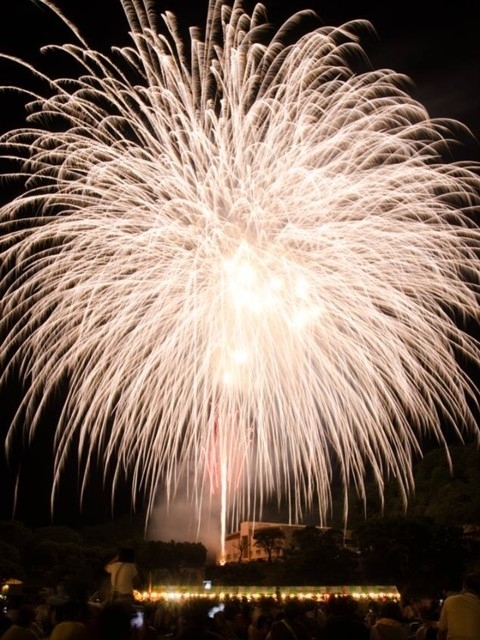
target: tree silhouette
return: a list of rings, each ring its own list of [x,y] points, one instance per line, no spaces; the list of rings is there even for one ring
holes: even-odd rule
[[[268,557],[268,562],[272,563],[273,555],[279,556],[283,552],[284,548],[285,532],[279,527],[266,527],[257,530],[253,537],[255,541],[255,546],[265,551]]]

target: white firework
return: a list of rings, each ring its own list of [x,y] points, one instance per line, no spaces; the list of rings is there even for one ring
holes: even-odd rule
[[[1,210],[1,250],[4,263],[2,317],[4,376],[17,371],[29,384],[16,419],[31,433],[39,426],[44,404],[64,382],[69,388],[57,428],[55,484],[59,482],[72,435],[76,434],[87,471],[92,457],[101,452],[106,467],[131,474],[133,495],[145,491],[151,507],[159,485],[173,498],[179,478],[188,477],[192,502],[200,509],[216,490],[233,514],[250,514],[274,493],[289,505],[296,520],[318,500],[322,517],[328,513],[333,467],[339,466],[342,482],[364,496],[364,479],[371,474],[381,488],[386,477],[395,476],[406,499],[412,488],[412,461],[425,434],[444,442],[444,426],[479,435],[472,412],[477,394],[462,365],[480,360],[479,343],[464,330],[466,317],[478,318],[478,227],[479,182],[477,167],[444,162],[441,155],[459,123],[431,120],[423,106],[408,96],[406,79],[390,69],[354,71],[349,61],[362,55],[357,34],[370,26],[362,21],[313,29],[287,45],[290,28],[306,16],[297,13],[278,32],[268,33],[264,7],[258,4],[248,16],[238,1],[211,0],[205,33],[191,28],[189,43],[183,42],[174,15],[166,13],[159,28],[148,0],[121,0],[131,28],[132,45],[105,55],[90,49],[77,32],[78,44],[60,47],[83,69],[76,79],[45,78],[49,95],[32,97],[28,126],[2,136],[4,154],[17,159],[27,188]]]

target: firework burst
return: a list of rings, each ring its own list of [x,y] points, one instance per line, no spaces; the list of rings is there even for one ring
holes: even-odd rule
[[[444,426],[477,434],[471,408],[477,396],[462,364],[480,361],[479,346],[459,320],[477,315],[479,177],[476,167],[442,161],[442,154],[459,123],[430,120],[424,108],[406,93],[406,79],[391,70],[354,70],[349,61],[363,57],[356,35],[369,25],[361,21],[311,30],[288,45],[286,36],[305,15],[296,13],[277,33],[269,33],[261,4],[248,16],[240,3],[211,0],[205,34],[194,28],[184,44],[173,14],[165,14],[159,27],[147,0],[121,0],[131,28],[132,45],[105,55],[91,49],[76,31],[77,43],[60,47],[82,70],[75,79],[44,78],[48,94],[32,96],[28,126],[3,135],[3,153],[16,161],[26,189],[1,210],[3,377],[16,373],[29,384],[15,421],[32,433],[39,425],[44,405],[62,383],[69,386],[56,434],[56,484],[74,435],[87,470],[94,452],[101,452],[106,467],[131,474],[133,493],[146,492],[151,507],[159,485],[173,497],[179,477],[188,477],[192,502],[200,508],[216,490],[234,514],[252,513],[274,492],[287,502],[296,518],[316,500],[324,517],[328,510],[333,465],[339,467],[344,485],[364,494],[365,477],[371,473],[381,488],[386,477],[395,475],[406,498],[412,487],[411,465],[425,434],[444,442]]]

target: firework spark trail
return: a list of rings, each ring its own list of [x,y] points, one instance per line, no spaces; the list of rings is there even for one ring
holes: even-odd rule
[[[479,231],[473,221],[479,207],[477,166],[443,163],[441,153],[460,124],[430,120],[424,108],[406,93],[406,79],[391,70],[352,71],[349,61],[362,55],[356,35],[369,25],[361,21],[312,30],[289,46],[282,44],[284,34],[303,17],[298,14],[266,42],[264,9],[259,5],[249,17],[237,1],[232,7],[211,1],[205,37],[192,28],[189,60],[173,15],[165,14],[161,35],[142,0],[121,0],[131,26],[133,45],[106,56],[80,44],[60,47],[83,68],[77,79],[47,79],[48,96],[34,96],[28,126],[2,136],[3,153],[17,159],[27,189],[1,210],[1,247],[4,269],[2,314],[4,378],[17,370],[29,384],[16,420],[31,433],[38,427],[44,403],[66,379],[69,389],[57,430],[55,484],[59,482],[72,436],[77,434],[86,470],[100,451],[107,468],[130,471],[133,495],[144,490],[152,506],[157,488],[163,485],[173,498],[179,477],[190,477],[192,501],[201,509],[211,489],[211,451],[219,451],[225,501],[238,516],[259,508],[266,497],[279,490],[296,518],[317,499],[323,516],[327,515],[333,465],[339,464],[343,482],[363,495],[366,473],[372,473],[381,489],[385,477],[396,476],[406,499],[412,488],[412,462],[426,433],[444,442],[443,427],[450,423],[459,433],[478,433],[471,410],[476,390],[458,362],[480,360],[479,345],[455,320],[478,316],[477,290]]]

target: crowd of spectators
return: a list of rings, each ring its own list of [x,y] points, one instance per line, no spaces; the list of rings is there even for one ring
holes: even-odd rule
[[[284,601],[273,598],[265,598],[255,602],[232,598],[217,604],[205,599],[191,600],[182,603],[166,601],[141,605],[133,601],[111,599],[101,605],[72,600],[56,605],[47,602],[25,603],[16,610],[3,612],[0,622],[0,640],[167,640],[288,640],[448,640],[459,637],[469,640],[480,640],[480,575],[466,577],[462,592],[446,599],[400,603],[392,600],[361,602],[349,597],[331,597],[325,601],[307,601],[294,598]]]
[[[385,625],[389,608],[398,604],[387,601],[380,607],[376,602],[361,606],[351,597],[335,597],[326,602],[303,601],[293,598],[280,604],[275,598],[265,598],[254,603],[233,597],[220,605],[201,599],[181,603],[164,602],[141,605],[122,601],[109,601],[101,605],[70,601],[57,606],[44,602],[23,604],[2,614],[0,625],[0,640],[167,640],[303,640],[376,640],[385,636],[373,634],[378,625]],[[403,630],[414,626],[398,620],[398,628]],[[384,640],[405,638],[409,635],[387,635]],[[421,636],[421,640],[430,640]]]

